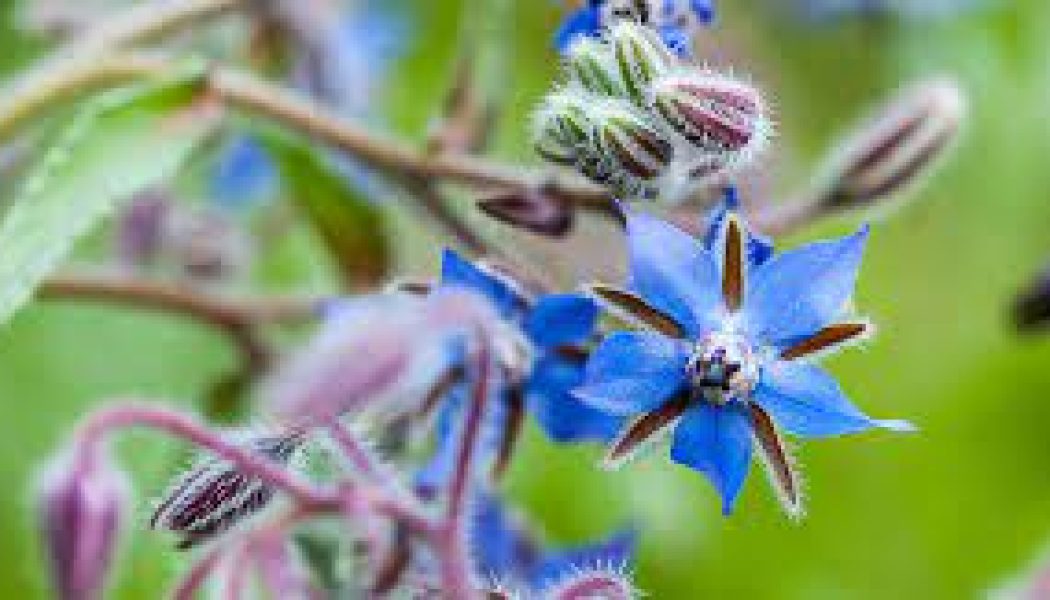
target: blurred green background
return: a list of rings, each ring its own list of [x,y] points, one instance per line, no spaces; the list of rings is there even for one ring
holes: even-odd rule
[[[1050,335],[1019,335],[1012,329],[1008,310],[1016,293],[1050,257],[1050,5],[1042,0],[991,1],[997,7],[937,21],[857,23],[812,27],[789,21],[757,1],[721,0],[719,26],[701,41],[713,61],[752,75],[775,102],[780,131],[770,163],[771,201],[804,186],[815,163],[852,123],[905,82],[937,72],[955,75],[969,94],[971,111],[957,154],[901,208],[875,226],[856,303],[880,325],[875,341],[828,362],[856,403],[874,415],[910,418],[923,429],[918,436],[873,434],[809,443],[799,453],[809,499],[807,517],[799,524],[784,518],[760,476],[751,477],[734,517],[721,518],[712,489],[696,474],[673,466],[657,452],[612,475],[595,469],[597,450],[553,448],[532,430],[511,471],[510,490],[555,542],[585,541],[629,521],[643,533],[636,583],[654,598],[958,598],[984,595],[1031,566],[1050,539]],[[56,303],[30,306],[5,327],[0,340],[0,473],[8,491],[0,506],[0,589],[14,597],[47,596],[30,501],[34,473],[75,421],[103,398],[129,395],[170,398],[191,407],[210,381],[230,368],[234,359],[221,337],[182,320],[117,309]],[[394,128],[420,140],[442,97],[455,55],[459,18],[472,2],[419,0],[411,5],[410,50],[393,72],[382,103]],[[508,103],[494,152],[531,161],[525,138],[528,112],[557,74],[550,39],[561,12],[556,2],[518,0],[510,33],[512,63],[503,80]],[[185,565],[166,539],[139,531],[127,537],[114,598],[153,598]],[[137,475],[139,521],[182,456],[173,446],[135,433],[121,443],[124,458]],[[17,29],[17,4],[5,0],[0,17],[0,65],[9,76],[46,50],[48,44]],[[260,267],[288,289],[317,279],[309,242],[301,247],[275,249]],[[406,268],[418,273],[435,267],[438,248],[422,243],[405,257]],[[841,219],[803,232],[782,244],[847,230],[857,220]],[[481,229],[499,236],[501,227],[472,214]],[[621,245],[610,229],[601,250]]]

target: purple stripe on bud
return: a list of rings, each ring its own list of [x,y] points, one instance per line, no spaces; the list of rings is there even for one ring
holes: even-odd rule
[[[753,149],[756,144],[763,140],[769,126],[763,99],[755,88],[722,75],[705,72],[696,72],[668,76],[657,81],[653,87],[653,102],[657,112],[672,128],[702,152],[715,153],[741,154]]]
[[[38,501],[41,530],[50,560],[52,579],[56,596],[65,600],[89,600],[101,597],[116,548],[120,530],[127,507],[127,486],[123,476],[101,449],[81,448],[80,453],[58,456],[44,473],[40,483]]]

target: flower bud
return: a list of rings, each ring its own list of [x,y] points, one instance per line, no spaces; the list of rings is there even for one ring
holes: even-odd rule
[[[576,165],[583,150],[591,145],[593,127],[585,109],[586,95],[567,92],[558,92],[548,96],[534,118],[534,134],[536,151],[545,159],[558,164],[569,165]]]
[[[155,509],[149,523],[152,529],[165,529],[183,535],[177,546],[183,550],[209,540],[225,532],[248,516],[262,510],[272,499],[275,490],[256,477],[242,473],[225,460],[209,457],[201,460],[175,482]],[[301,433],[284,434],[268,432],[250,434],[241,442],[243,446],[275,462],[288,464],[304,441]]]
[[[854,134],[849,142],[835,153],[828,184],[821,196],[824,206],[842,208],[860,206],[901,191],[923,174],[942,156],[955,138],[965,113],[965,100],[957,84],[949,79],[937,79],[921,83],[907,90],[886,106],[878,117]]]
[[[545,591],[542,597],[554,600],[591,600],[595,599],[610,600],[630,600],[638,597],[633,585],[626,574],[617,569],[600,567],[576,572],[552,588]]]
[[[653,29],[630,22],[621,22],[611,27],[608,37],[612,46],[613,55],[628,95],[638,106],[646,106],[649,100],[651,84],[678,64],[677,58]]]
[[[709,163],[712,156],[722,156],[724,163],[733,162],[757,153],[764,144],[771,128],[765,104],[759,92],[753,87],[723,75],[702,71],[680,73],[664,77],[653,84],[652,95],[654,107],[664,121],[696,149],[701,163]]]
[[[672,160],[673,150],[663,131],[641,114],[631,104],[609,102],[593,111],[598,143],[602,155],[618,178],[618,182],[627,192],[636,193],[642,192],[651,186],[647,185],[662,175]]]
[[[515,191],[479,201],[477,206],[492,217],[509,225],[542,235],[556,238],[565,236],[571,230],[574,219],[573,207],[546,186],[541,186],[537,188]]]
[[[567,53],[567,67],[571,80],[588,92],[602,96],[617,97],[624,95],[625,89],[610,46],[602,40],[590,37],[580,37],[570,47]]]
[[[110,461],[103,451],[86,448],[81,451],[89,454],[69,454],[58,457],[45,471],[41,480],[38,499],[42,532],[49,557],[56,596],[65,600],[78,600],[100,598],[103,592],[127,506],[127,486],[123,475]]]

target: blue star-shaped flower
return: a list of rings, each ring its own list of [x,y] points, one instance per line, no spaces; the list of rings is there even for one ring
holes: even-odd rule
[[[828,373],[805,359],[866,335],[871,326],[863,320],[841,320],[851,296],[868,232],[867,227],[843,239],[814,243],[774,256],[768,241],[750,234],[736,215],[727,209],[715,217],[705,244],[667,223],[642,214],[627,214],[630,266],[628,291],[596,285],[592,291],[602,302],[639,325],[641,330],[614,332],[594,351],[587,366],[585,384],[574,392],[589,404],[617,415],[641,414],[612,446],[608,460],[617,465],[655,433],[674,428],[671,459],[702,472],[721,494],[724,514],[730,513],[750,466],[754,445],[764,462],[774,485],[789,512],[800,514],[801,500],[797,478],[778,432],[804,437],[832,436],[879,427],[897,430],[913,429],[906,422],[871,419],[851,404]]]
[[[635,4],[651,5],[646,10],[651,13],[645,17],[649,23],[658,30],[668,47],[681,56],[688,57],[691,51],[689,39],[693,20],[702,24],[708,24],[714,19],[714,12],[711,0],[647,0],[640,2],[625,2],[621,0],[589,0],[586,4],[572,12],[566,17],[555,36],[555,48],[564,53],[579,36],[599,37],[607,23],[610,7],[615,4],[624,4],[628,10]]]
[[[530,412],[550,439],[560,443],[587,440],[607,441],[613,438],[622,424],[622,419],[586,405],[572,394],[571,390],[582,383],[586,354],[581,345],[589,340],[594,330],[598,313],[597,306],[587,297],[576,294],[548,294],[533,300],[508,279],[474,265],[449,249],[443,255],[440,285],[467,288],[488,298],[503,319],[505,327],[498,340],[493,340],[505,384],[497,390],[499,397],[491,412],[486,446],[491,448],[503,459],[513,441],[523,410]],[[434,489],[446,478],[451,468],[458,438],[456,432],[468,392],[464,384],[453,386],[444,401],[437,428],[438,448],[431,462],[418,477],[417,482],[424,488]]]
[[[636,535],[633,529],[625,528],[598,542],[571,548],[545,549],[527,532],[520,521],[514,519],[502,502],[496,496],[484,495],[478,498],[473,517],[470,537],[478,575],[487,580],[495,581],[523,592],[540,593],[563,578],[581,571],[598,568],[622,569],[628,565],[635,551]]]

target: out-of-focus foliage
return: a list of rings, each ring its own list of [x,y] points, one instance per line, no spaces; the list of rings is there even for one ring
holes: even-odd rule
[[[768,175],[783,189],[801,186],[827,145],[859,114],[913,77],[943,71],[957,75],[971,96],[971,117],[958,154],[912,204],[873,230],[856,303],[880,324],[880,333],[866,350],[837,357],[828,366],[859,403],[875,413],[907,416],[924,431],[917,436],[888,443],[879,436],[809,445],[800,454],[808,475],[809,517],[800,525],[786,522],[757,479],[747,486],[734,519],[719,517],[715,494],[694,474],[654,457],[612,475],[595,469],[597,451],[554,449],[533,430],[510,474],[511,495],[523,500],[557,543],[593,540],[633,516],[642,538],[637,584],[656,598],[724,597],[801,598],[969,597],[991,588],[1029,564],[1050,539],[1050,402],[1050,337],[1017,338],[1007,319],[1012,296],[1043,264],[1050,247],[1050,171],[1044,163],[1050,152],[1050,67],[1050,6],[1041,0],[1001,1],[1002,8],[920,23],[852,21],[813,30],[766,11],[767,2],[722,2],[719,28],[699,39],[699,56],[752,74],[777,107],[779,152]],[[17,597],[44,597],[46,587],[31,512],[17,490],[29,490],[34,470],[78,417],[100,398],[129,392],[176,398],[191,406],[214,378],[235,364],[222,338],[181,320],[93,306],[39,304],[20,312],[0,338],[0,464],[11,500],[0,505],[0,582]],[[417,0],[406,12],[414,19],[412,53],[393,68],[383,107],[400,132],[420,140],[440,101],[455,57],[460,2]],[[509,94],[495,149],[506,156],[527,157],[526,116],[555,75],[557,60],[549,42],[560,16],[555,3],[518,0],[511,39],[513,61],[502,84]],[[150,598],[171,581],[183,561],[163,538],[140,530],[126,540],[115,598]],[[256,269],[269,286],[315,283],[321,246],[296,229]],[[184,458],[178,449],[135,435],[119,446],[143,489],[158,491]],[[12,31],[15,5],[5,3],[0,18],[0,68],[11,74],[42,46]],[[122,158],[115,174],[127,176],[158,165],[156,150]],[[411,272],[433,271],[439,253],[417,245],[404,257]],[[507,244],[519,238],[482,216],[468,215]],[[603,232],[602,253],[618,252],[622,242],[609,231],[593,226],[585,234]],[[856,223],[839,221],[803,235],[843,233]],[[547,247],[532,247],[520,257],[551,256]],[[90,161],[112,161],[104,143]],[[139,497],[139,515],[144,515],[149,498]],[[99,244],[87,244],[81,256],[92,254]]]
[[[0,229],[0,247],[5,248],[0,263],[0,320],[4,320],[26,301],[33,287],[66,256],[77,239],[88,232],[121,201],[148,187],[171,179],[216,122],[216,106],[199,102],[196,79],[200,75],[195,68],[185,79],[128,90],[117,90],[99,98],[65,127],[40,160],[38,166],[25,176],[25,189],[17,196]]]

